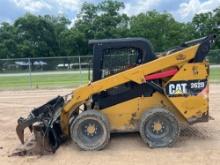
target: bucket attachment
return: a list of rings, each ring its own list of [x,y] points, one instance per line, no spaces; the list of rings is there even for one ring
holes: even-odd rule
[[[18,136],[19,139],[23,145],[20,149],[14,151],[11,155],[12,156],[19,155],[23,155],[30,154],[28,155],[39,154],[54,153],[59,146],[64,140],[65,139],[62,135],[62,132],[60,126],[60,121],[59,121],[62,108],[64,104],[64,100],[62,96],[58,96],[40,107],[37,108],[31,111],[27,118],[20,117],[18,120],[18,124],[16,128],[16,132]],[[31,133],[32,131],[34,135],[31,139],[29,139],[27,143],[24,140],[24,130],[28,127]]]

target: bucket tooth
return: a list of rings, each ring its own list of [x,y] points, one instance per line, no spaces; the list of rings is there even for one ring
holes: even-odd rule
[[[42,128],[43,128],[41,124],[37,125],[35,125],[31,128],[33,128],[33,132],[26,142],[24,142],[21,146],[21,144],[16,148],[8,155],[9,157],[14,156],[18,156],[43,155],[47,155],[53,153],[52,149],[50,147],[49,141],[47,136],[45,136],[42,130]]]

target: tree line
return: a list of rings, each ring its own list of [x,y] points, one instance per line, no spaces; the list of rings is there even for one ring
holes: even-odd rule
[[[93,39],[132,37],[143,37],[150,40],[156,52],[161,52],[178,45],[185,41],[205,36],[212,33],[219,33],[219,31],[213,27],[220,26],[220,7],[212,11],[195,15],[191,22],[185,23],[176,21],[172,15],[166,12],[161,13],[154,10],[139,14],[135,16],[129,16],[120,12],[125,7],[123,2],[112,0],[105,0],[97,4],[87,3],[87,2],[83,4],[79,13],[78,14],[73,26],[70,27],[71,21],[67,18],[63,16],[49,16],[51,15],[37,16],[29,13],[15,20],[13,24],[11,24],[4,22],[0,24],[0,58],[12,58],[35,57],[69,56],[80,55],[86,55],[91,53],[88,44],[88,40]],[[219,41],[218,40],[215,49],[219,49],[220,47]]]

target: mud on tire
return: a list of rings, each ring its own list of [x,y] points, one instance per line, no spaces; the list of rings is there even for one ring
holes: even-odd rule
[[[70,134],[73,141],[83,150],[100,150],[104,148],[108,143],[110,138],[110,128],[109,123],[107,119],[103,114],[98,111],[94,110],[88,110],[79,114],[76,118],[72,123],[70,127]]]
[[[143,114],[140,123],[139,131],[142,138],[145,143],[149,145],[149,147],[153,148],[166,147],[172,146],[175,142],[179,135],[180,131],[178,122],[173,114],[167,110],[162,108],[155,108],[153,109],[148,111]]]

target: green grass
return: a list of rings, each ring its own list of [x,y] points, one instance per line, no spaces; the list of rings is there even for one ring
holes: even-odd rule
[[[211,68],[210,71],[210,77],[211,83],[213,81],[220,82],[220,68]]]
[[[61,74],[57,73],[59,74],[43,75],[32,75],[32,88],[44,88],[63,87],[72,87],[80,85],[81,81],[83,84],[88,82],[88,74],[86,73],[82,73],[80,79],[80,74],[76,73],[70,74]],[[30,81],[29,76],[7,76],[1,77],[0,75],[0,89],[23,89],[30,88]]]
[[[73,73],[69,74],[61,73],[58,72],[54,74],[36,75],[32,75],[32,88],[49,88],[68,87],[75,87],[81,84],[80,83],[84,84],[88,82],[88,73],[85,73],[85,72],[81,74],[81,79],[79,73]],[[1,90],[6,89],[26,89],[30,88],[29,77],[28,75],[24,75],[22,76],[0,76],[0,88]],[[220,68],[211,68],[210,73],[210,81],[213,82],[220,82]]]

